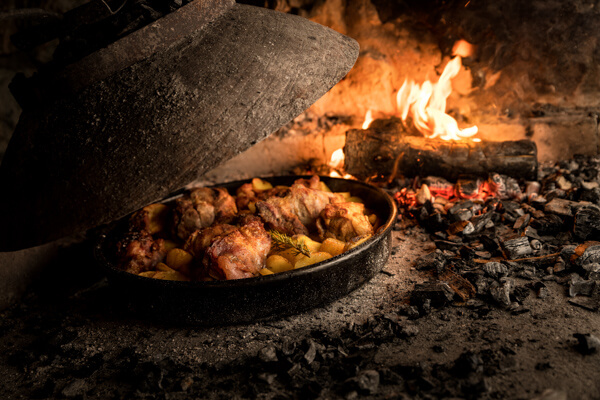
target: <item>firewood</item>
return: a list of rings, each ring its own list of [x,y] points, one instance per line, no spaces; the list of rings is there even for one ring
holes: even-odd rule
[[[345,168],[347,172],[361,179],[365,179],[381,174],[392,177],[397,175],[414,176],[439,176],[452,180],[457,180],[459,176],[467,174],[485,176],[492,172],[530,180],[536,180],[538,167],[537,156],[537,148],[534,142],[527,140],[496,142],[454,142],[407,135],[399,129],[370,128],[365,130],[355,129],[347,131],[345,149]]]

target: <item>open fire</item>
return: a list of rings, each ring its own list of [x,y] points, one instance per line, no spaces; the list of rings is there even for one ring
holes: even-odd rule
[[[459,140],[472,137],[478,133],[477,125],[463,129],[459,128],[456,119],[446,113],[446,102],[452,91],[451,80],[457,76],[462,66],[461,55],[456,55],[446,65],[437,83],[433,83],[428,80],[420,85],[407,78],[397,94],[397,104],[400,116],[403,122],[407,124],[410,118],[415,128],[425,136],[432,139],[438,137],[443,140]],[[454,49],[464,55],[469,55],[470,44],[464,40],[455,44]]]

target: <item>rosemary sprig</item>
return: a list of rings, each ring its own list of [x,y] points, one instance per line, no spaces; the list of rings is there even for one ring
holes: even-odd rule
[[[270,230],[269,233],[273,241],[272,248],[278,251],[283,251],[287,249],[293,249],[295,255],[302,254],[308,257],[311,257],[311,252],[303,241],[300,241],[278,231]]]

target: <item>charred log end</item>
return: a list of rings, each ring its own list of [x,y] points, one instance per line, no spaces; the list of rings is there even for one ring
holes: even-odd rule
[[[496,142],[453,142],[405,135],[401,132],[369,128],[365,130],[359,129],[349,130],[346,135],[345,156],[345,167],[347,172],[361,179],[377,175],[393,176],[401,174],[406,176],[427,175],[440,176],[450,180],[455,180],[462,174],[485,176],[490,172],[494,172],[528,180],[536,180],[538,171],[537,148],[534,142],[527,140]]]

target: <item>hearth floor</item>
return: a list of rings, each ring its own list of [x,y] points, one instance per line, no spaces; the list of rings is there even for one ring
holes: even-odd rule
[[[529,311],[516,315],[491,305],[476,308],[456,305],[434,310],[421,318],[411,319],[400,313],[414,284],[429,279],[411,266],[418,257],[435,249],[426,234],[417,228],[410,234],[400,231],[393,231],[393,254],[382,272],[360,289],[333,303],[296,316],[252,325],[204,328],[166,326],[136,319],[126,308],[111,299],[109,286],[95,270],[86,244],[67,248],[57,263],[21,303],[0,315],[0,399],[56,398],[146,398],[150,399],[229,398],[384,398],[600,399],[600,353],[584,355],[576,349],[575,333],[600,335],[600,315],[568,304],[564,286],[548,281],[549,295],[542,299],[531,294],[522,304]]]

